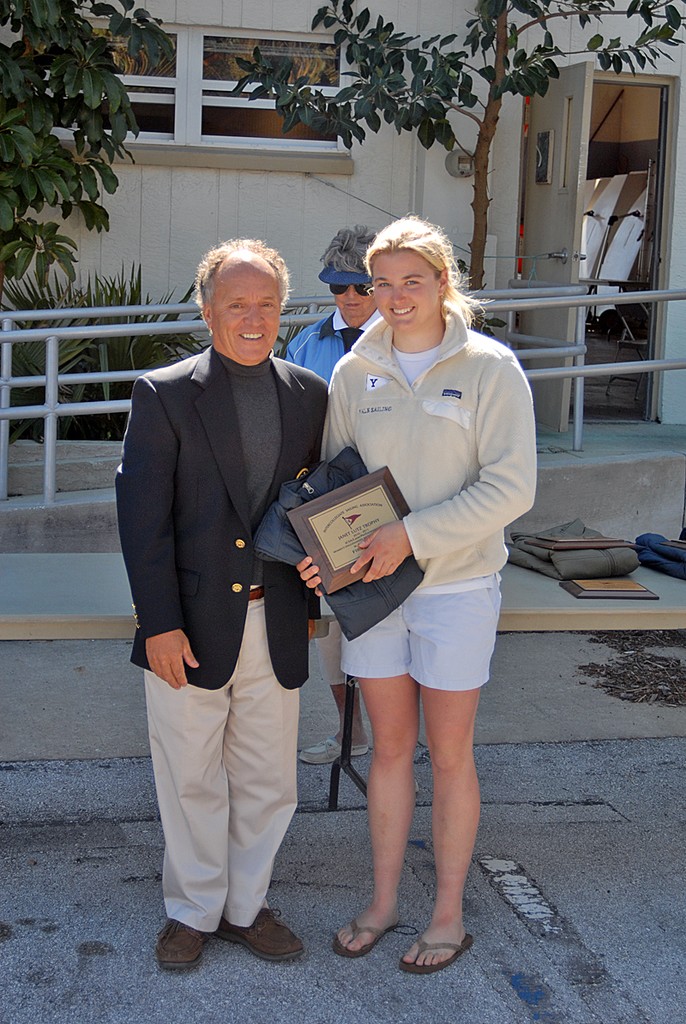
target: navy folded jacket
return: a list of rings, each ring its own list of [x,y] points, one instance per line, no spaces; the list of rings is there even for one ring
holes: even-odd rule
[[[288,511],[367,474],[367,468],[355,449],[347,447],[329,462],[322,461],[304,477],[282,483],[278,498],[268,509],[253,538],[254,552],[263,559],[280,561],[295,566],[306,554],[287,516]],[[413,556],[408,556],[392,575],[367,583],[357,581],[327,596],[327,600],[347,639],[354,639],[385,618],[414,591],[423,578],[423,573]]]
[[[646,533],[636,537],[637,554],[641,564],[677,578],[686,580],[686,550],[667,545],[669,540],[662,535],[651,533]],[[683,531],[680,539],[686,539],[686,531]]]

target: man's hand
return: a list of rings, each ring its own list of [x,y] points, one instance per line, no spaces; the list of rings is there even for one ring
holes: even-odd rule
[[[382,526],[358,544],[362,552],[350,570],[351,574],[360,573],[366,565],[368,570],[362,578],[365,583],[390,575],[411,554],[412,550],[406,530],[402,520]]]
[[[199,664],[191,649],[189,641],[184,631],[178,629],[149,637],[146,641],[146,652],[151,671],[170,685],[173,689],[179,689],[187,685],[185,666],[197,668]]]

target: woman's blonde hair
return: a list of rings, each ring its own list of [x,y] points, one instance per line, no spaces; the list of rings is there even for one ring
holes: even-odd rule
[[[452,244],[442,229],[414,215],[408,215],[389,224],[378,233],[366,252],[366,262],[369,273],[373,277],[373,262],[379,255],[401,251],[413,252],[425,259],[438,275],[445,269],[447,273],[447,285],[442,297],[442,309],[444,313],[448,310],[457,311],[469,325],[473,322],[475,312],[481,305],[463,291],[465,281],[456,264]]]

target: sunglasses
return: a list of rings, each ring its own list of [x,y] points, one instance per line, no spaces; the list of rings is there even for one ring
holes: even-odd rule
[[[363,283],[352,285],[359,296],[368,297],[373,289],[371,284]],[[337,296],[345,294],[351,285],[342,284],[329,284],[330,293]]]

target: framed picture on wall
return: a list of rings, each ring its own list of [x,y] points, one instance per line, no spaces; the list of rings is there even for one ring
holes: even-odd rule
[[[552,179],[552,172],[554,141],[554,132],[551,130],[537,132],[536,145],[536,153],[535,182],[549,184]]]

